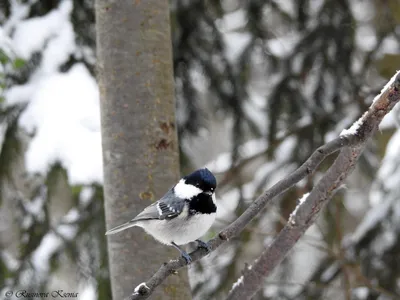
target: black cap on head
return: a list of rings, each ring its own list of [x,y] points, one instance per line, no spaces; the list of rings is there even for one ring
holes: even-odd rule
[[[214,191],[217,185],[216,179],[214,175],[206,168],[204,168],[195,171],[185,177],[184,176],[185,182],[186,184],[190,184],[198,187],[204,191]]]

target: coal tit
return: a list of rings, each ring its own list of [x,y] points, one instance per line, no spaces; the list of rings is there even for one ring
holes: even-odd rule
[[[198,239],[207,232],[215,220],[217,207],[216,206],[214,193],[217,185],[216,179],[212,173],[206,168],[195,171],[189,175],[184,177],[174,186],[159,200],[147,207],[133,219],[126,223],[116,227],[106,232],[106,235],[114,234],[121,231],[134,226],[142,227],[146,232],[162,243],[175,247],[185,259],[188,264],[191,262],[190,256],[178,246],[194,241],[198,241],[198,246],[209,250],[208,244]]]

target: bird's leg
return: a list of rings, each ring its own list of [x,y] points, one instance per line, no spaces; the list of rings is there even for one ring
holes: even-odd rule
[[[211,248],[208,243],[201,241],[203,240],[197,239],[196,241],[198,244],[198,248],[202,248],[207,250],[208,253],[211,252]]]
[[[183,250],[176,244],[173,242],[171,242],[171,245],[175,247],[180,253],[184,259],[185,259],[187,264],[189,264],[193,261],[192,260],[189,254],[188,254]]]

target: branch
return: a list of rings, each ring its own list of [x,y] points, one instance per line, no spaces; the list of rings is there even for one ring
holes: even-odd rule
[[[298,205],[290,217],[288,222],[273,242],[258,258],[252,266],[243,271],[243,275],[240,280],[240,284],[235,284],[226,299],[232,300],[241,299],[250,299],[262,286],[264,280],[285,257],[299,239],[305,232],[315,221],[321,210],[326,205],[343,182],[353,170],[368,140],[374,133],[385,115],[390,112],[400,99],[400,72],[398,72],[389,82],[375,99],[368,111],[349,129],[342,132],[341,137],[351,137],[354,142],[349,144],[342,148],[338,156],[332,165],[307,197],[307,199]]]
[[[338,160],[343,161],[343,152],[347,159],[351,159],[351,164],[353,168],[359,153],[350,150],[358,148],[361,153],[363,143],[371,136],[383,118],[399,100],[400,76],[397,74],[395,85],[391,83],[390,89],[385,87],[386,91],[382,93],[368,113],[362,117],[364,122],[359,128],[356,135],[352,134],[342,135],[320,147],[308,158],[306,162],[286,178],[282,179],[256,199],[247,209],[244,213],[209,242],[210,250],[213,251],[233,237],[238,236],[247,225],[272,199],[286,191],[307,176],[313,173],[325,158],[343,148],[334,165]],[[329,195],[320,201],[317,197],[322,195],[323,190],[310,194],[307,200],[300,208],[295,216],[295,223],[285,227],[267,251],[263,253],[255,265],[258,271],[262,266],[259,260],[266,256],[272,261],[267,270],[261,270],[260,276],[256,276],[254,269],[245,271],[244,281],[230,292],[230,299],[247,299],[260,288],[263,279],[284,257],[298,239],[316,218],[316,213],[320,210],[334,190],[330,190]],[[161,284],[167,277],[186,265],[186,261],[181,257],[162,265],[148,281],[139,285],[128,299],[135,300],[148,298],[157,286]],[[193,262],[198,260],[207,255],[206,250],[200,248],[190,253]],[[258,277],[257,284],[251,284],[257,288],[247,292],[251,277]],[[308,220],[306,215],[310,208],[315,211],[313,217]],[[242,298],[234,296],[239,292],[245,289],[247,294]],[[289,238],[290,242],[282,245],[283,238]],[[335,183],[337,183],[334,187],[338,187],[345,177]],[[313,208],[314,201],[320,203]],[[328,177],[335,178],[336,172]],[[332,172],[333,165],[326,173]],[[283,253],[278,253],[282,248]]]

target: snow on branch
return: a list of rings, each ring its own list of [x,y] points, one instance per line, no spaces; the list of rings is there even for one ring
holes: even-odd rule
[[[400,71],[397,71],[395,75],[390,79],[381,91],[373,100],[373,102],[371,106],[372,107],[377,100],[382,99],[387,92],[389,91],[396,79],[400,73]],[[365,118],[365,115],[369,112],[365,112],[363,116],[355,122],[352,125],[349,129],[344,129],[341,133],[340,135],[353,135],[357,133],[357,131],[362,124]]]
[[[294,225],[295,225],[295,218],[297,211],[301,205],[305,202],[309,194],[310,193],[305,193],[299,200],[298,204],[297,205],[293,211],[290,215],[288,223]]]
[[[389,113],[400,100],[400,72],[397,72],[374,100],[370,108],[349,130],[342,132],[340,136],[315,150],[313,154],[295,171],[275,184],[261,195],[248,207],[244,213],[209,242],[211,252],[222,244],[239,235],[242,231],[259,212],[277,196],[283,193],[307,176],[313,173],[324,159],[331,154],[340,151],[335,161],[317,184],[308,195],[303,196],[301,203],[296,208],[296,212],[292,214],[289,221],[268,248],[263,251],[251,268],[247,268],[237,284],[232,287],[227,299],[250,299],[262,286],[264,280],[285,257],[299,239],[314,222],[318,216],[321,209],[327,204],[334,194],[354,168],[364,148],[367,141],[374,133],[385,115]],[[146,288],[136,288],[129,300],[147,299],[152,293],[167,277],[186,265],[186,261],[182,257],[162,265],[147,282],[143,283]],[[198,260],[208,254],[207,250],[199,248],[190,254],[193,262]]]
[[[141,294],[145,293],[146,289],[148,290],[149,289],[146,284],[147,283],[143,282],[137,286],[134,290],[134,294]]]

